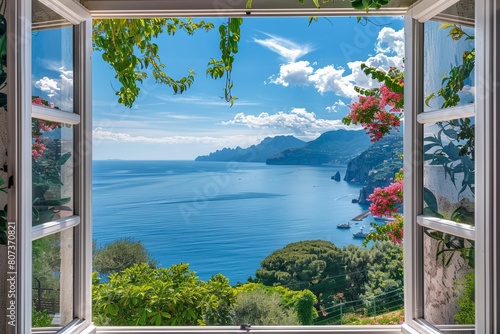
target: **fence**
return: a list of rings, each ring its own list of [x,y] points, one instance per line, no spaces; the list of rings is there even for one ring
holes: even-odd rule
[[[35,278],[34,283],[36,282],[36,286],[33,289],[33,305],[36,311],[47,311],[48,314],[55,314],[60,313],[60,289],[44,288],[41,287],[41,283],[39,279]]]
[[[391,291],[380,294],[376,296],[372,296],[364,299],[360,299],[337,304],[333,305],[322,310],[324,315],[319,317],[315,321],[315,325],[325,325],[330,324],[334,325],[338,324],[342,324],[343,317],[347,314],[353,314],[365,316],[377,316],[385,313],[402,309],[403,305],[404,305],[403,288],[399,288]]]

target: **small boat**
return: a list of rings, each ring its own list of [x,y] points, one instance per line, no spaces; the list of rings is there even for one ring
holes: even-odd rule
[[[345,223],[337,224],[337,228],[342,229],[346,229],[351,228],[351,224],[352,223],[349,222]]]
[[[356,238],[358,238],[365,239],[368,234],[367,232],[364,232],[364,226],[361,227],[359,232],[353,233],[353,237]]]

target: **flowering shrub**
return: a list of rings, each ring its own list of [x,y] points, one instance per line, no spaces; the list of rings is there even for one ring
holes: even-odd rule
[[[403,71],[392,66],[387,72],[362,64],[361,67],[365,74],[380,82],[380,87],[372,89],[354,88],[360,94],[358,100],[349,105],[350,113],[341,120],[347,125],[354,124],[360,124],[370,137],[371,142],[377,142],[393,130],[398,131],[403,117],[404,95],[404,78]],[[397,220],[382,226],[373,223],[374,232],[369,233],[364,243],[365,246],[370,240],[375,241],[389,240],[397,244],[402,244],[403,234],[403,216],[396,214],[403,201],[403,170],[397,173],[393,182],[385,188],[376,188],[368,198],[371,203],[369,209],[371,214],[377,216],[392,216]]]
[[[384,188],[376,188],[372,194],[367,199],[372,202],[369,208],[371,214],[378,216],[385,216],[383,215],[391,216],[397,213],[398,210],[403,201],[403,187],[402,170],[396,175],[396,181]]]
[[[365,240],[364,245],[365,245],[370,241],[379,241],[388,240],[401,245],[403,240],[403,217],[397,213],[399,208],[403,201],[403,170],[395,174],[394,182],[384,188],[376,188],[372,194],[368,198],[372,203],[369,208],[371,214],[378,216],[393,216],[396,220],[392,222],[388,222],[384,225],[380,226],[374,223],[371,224],[375,229],[375,231],[369,234]]]
[[[342,119],[344,124],[348,125],[352,124],[356,125],[360,124],[369,136],[371,141],[375,142],[381,139],[393,129],[398,131],[403,114],[404,97],[403,92],[404,85],[403,78],[403,72],[393,67],[387,72],[381,71],[371,67],[362,64],[361,68],[366,74],[379,81],[381,84],[379,88],[369,89],[364,89],[356,86],[355,89],[360,95],[358,100],[349,105],[350,113]]]
[[[43,154],[46,148],[44,141],[47,138],[42,138],[43,133],[51,131],[61,127],[58,123],[54,122],[39,120],[32,120],[32,156],[34,160],[38,160]],[[39,97],[32,97],[32,104],[35,105],[53,108],[58,109],[58,108],[54,106],[54,103],[46,101]]]

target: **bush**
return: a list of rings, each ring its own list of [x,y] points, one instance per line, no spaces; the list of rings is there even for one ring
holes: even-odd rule
[[[122,271],[136,264],[142,263],[146,263],[152,268],[156,267],[156,263],[149,254],[141,242],[132,240],[131,238],[124,238],[108,244],[101,248],[95,250],[93,256],[93,262],[94,270],[102,274],[106,274],[107,275]]]
[[[299,324],[304,325],[312,325],[314,319],[318,317],[318,314],[314,306],[317,302],[317,299],[311,291],[305,290],[296,291],[282,286],[275,286],[271,287],[256,283],[246,283],[246,284],[235,287],[235,292],[237,297],[241,294],[254,292],[257,291],[265,291],[267,294],[272,295],[277,294],[280,298],[280,305],[288,310],[293,310],[298,320]]]
[[[243,292],[239,293],[236,298],[236,302],[234,307],[233,324],[238,325],[244,324],[246,323],[254,325],[299,325],[300,323],[298,318],[294,310],[286,307],[282,304],[281,299],[278,293],[266,291],[260,287],[258,290]]]
[[[46,310],[38,311],[33,308],[32,313],[32,327],[48,327],[52,326],[52,318],[48,313]]]
[[[94,322],[99,325],[124,326],[142,326],[146,325],[167,326],[200,325],[230,325],[231,317],[230,311],[234,301],[234,292],[229,284],[229,280],[219,273],[206,282],[199,279],[194,272],[190,271],[187,264],[180,264],[174,265],[169,268],[152,268],[143,263],[134,265],[123,271],[110,275],[107,283],[93,285],[93,308]]]

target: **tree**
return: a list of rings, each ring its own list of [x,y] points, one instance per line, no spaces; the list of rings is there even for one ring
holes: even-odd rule
[[[188,264],[179,264],[166,268],[152,268],[143,263],[134,265],[122,271],[109,276],[109,282],[101,284],[93,284],[93,320],[100,325],[123,326],[137,326],[152,325],[161,326],[206,325],[230,325],[230,308],[234,303],[234,293],[229,284],[229,280],[220,274],[214,276],[206,282],[201,280],[189,269]]]
[[[342,257],[341,250],[330,242],[319,240],[308,240],[289,244],[283,248],[273,252],[261,262],[261,268],[257,270],[256,277],[261,280],[264,285],[281,285],[294,290],[300,290],[307,289],[313,292],[321,303],[327,302],[331,296],[345,284],[345,271],[342,262]]]
[[[368,280],[365,284],[365,293],[359,297],[365,300],[365,305],[370,309],[372,305],[376,305],[381,310],[391,310],[395,307],[401,306],[402,302],[402,291],[398,291],[403,288],[403,247],[389,241],[382,241],[374,244],[368,252],[369,257],[368,262]]]
[[[156,263],[147,251],[142,243],[138,241],[135,241],[131,238],[123,238],[107,244],[104,247],[94,250],[93,261],[94,270],[98,271],[99,273],[107,275],[122,271],[136,264],[145,263],[152,268],[156,267]]]
[[[365,292],[365,285],[368,281],[369,277],[367,268],[369,263],[369,251],[365,248],[359,247],[351,244],[344,248],[343,249],[343,261],[346,273],[347,283],[342,294],[342,300],[338,301],[355,300],[359,298],[359,296]]]

